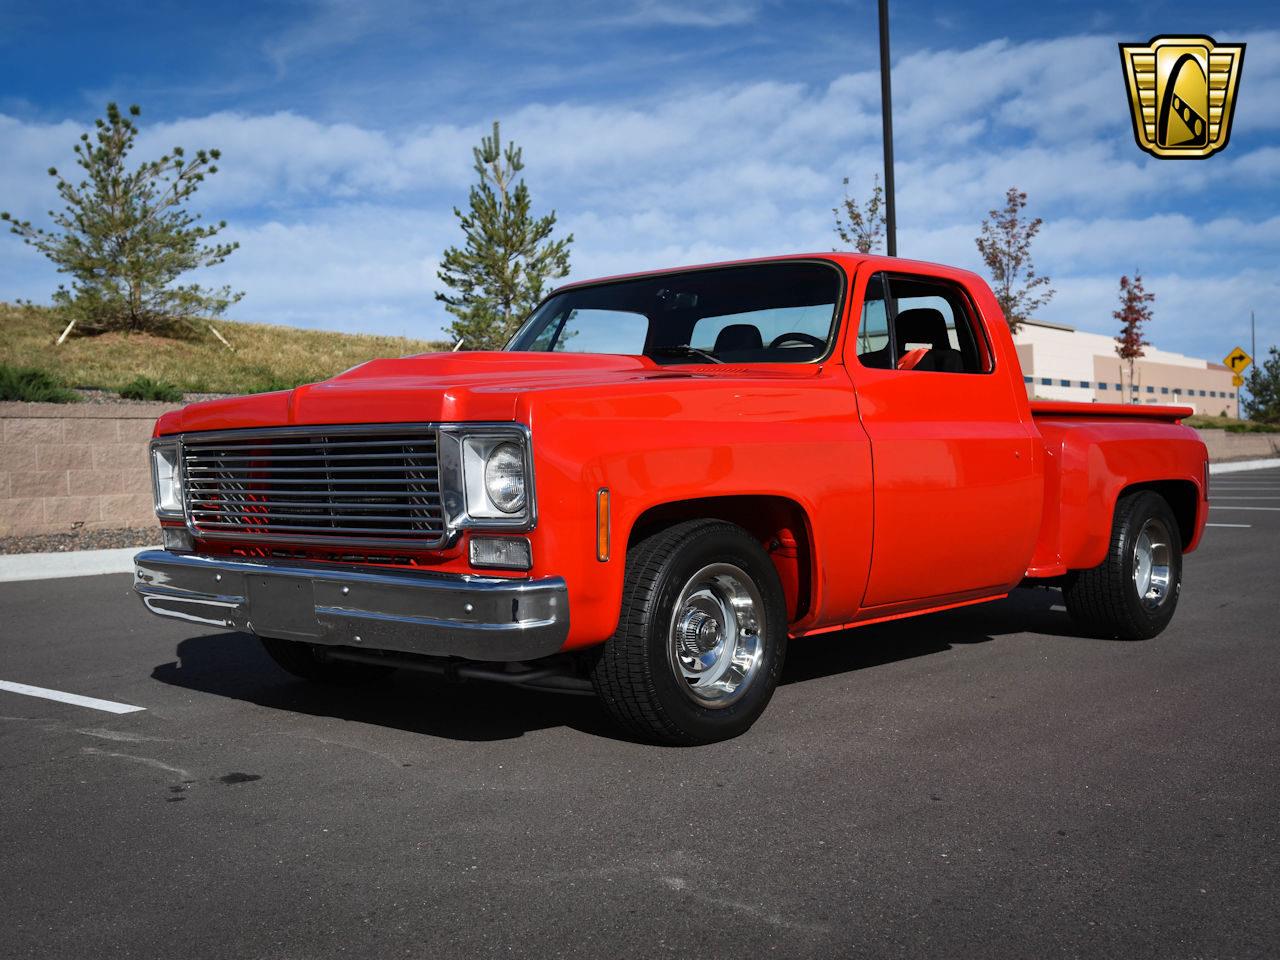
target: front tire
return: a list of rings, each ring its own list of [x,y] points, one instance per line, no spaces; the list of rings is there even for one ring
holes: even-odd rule
[[[1142,490],[1121,496],[1116,506],[1108,555],[1100,566],[1079,572],[1068,579],[1063,591],[1068,614],[1093,635],[1126,640],[1148,640],[1162,632],[1174,615],[1180,593],[1182,574],[1182,546],[1177,522],[1166,500],[1154,491]]]
[[[617,631],[598,651],[591,674],[596,690],[612,716],[630,732],[644,740],[675,745],[705,744],[738,736],[750,728],[766,707],[776,687],[784,661],[787,638],[786,604],[776,570],[760,544],[739,526],[716,520],[696,520],[675,525],[641,540],[628,550],[622,607]]]

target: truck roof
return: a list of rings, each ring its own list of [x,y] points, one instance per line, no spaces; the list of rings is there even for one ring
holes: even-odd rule
[[[710,269],[795,260],[822,260],[841,264],[851,269],[864,261],[888,272],[921,272],[935,276],[947,277],[969,283],[986,283],[980,276],[968,270],[934,262],[847,251],[821,251],[819,252],[783,254],[769,256],[678,266],[613,275],[570,282],[553,289],[552,294],[575,288],[619,281]]]

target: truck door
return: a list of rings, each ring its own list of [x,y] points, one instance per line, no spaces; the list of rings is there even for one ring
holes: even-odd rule
[[[995,356],[969,296],[958,283],[932,276],[880,272],[869,278],[853,351],[846,349],[847,366],[855,384],[860,417],[871,442],[874,502],[872,563],[863,608],[935,599],[939,602],[1005,590],[1022,578],[1038,527],[1042,498],[1032,428],[1017,417],[1009,370],[996,369]]]

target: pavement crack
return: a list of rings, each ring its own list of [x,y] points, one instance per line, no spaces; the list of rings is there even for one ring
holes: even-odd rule
[[[141,742],[171,742],[166,738],[156,737],[105,728],[77,729],[78,734],[105,740],[136,743]]]
[[[102,750],[94,747],[85,747],[80,750],[85,754],[128,760],[170,773],[176,774],[185,779],[194,779],[192,774],[185,769],[167,764],[153,758],[132,755]]]
[[[399,768],[404,766],[401,760],[388,754],[355,744],[346,742],[327,739],[312,734],[284,731],[275,731],[276,735],[299,739],[303,739],[324,745],[341,747],[359,752],[386,761]]]
[[[821,933],[828,929],[824,924],[794,921],[762,909],[757,905],[718,895],[714,892],[703,889],[698,885],[690,885],[682,877],[662,876],[661,881],[670,889],[701,900],[709,904],[754,918],[775,927],[812,934]]]

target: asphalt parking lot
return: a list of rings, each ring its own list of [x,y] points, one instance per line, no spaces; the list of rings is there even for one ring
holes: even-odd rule
[[[1054,591],[1021,589],[1001,603],[794,643],[783,684],[762,721],[744,738],[689,751],[649,747],[619,739],[593,700],[399,675],[387,686],[356,692],[311,688],[278,670],[252,638],[147,616],[122,575],[0,584],[0,678],[146,708],[126,715],[0,691],[0,909],[4,957],[736,956],[1274,957],[1280,925],[1280,469],[1215,476],[1211,527],[1199,552],[1188,557],[1180,609],[1166,634],[1141,644],[1078,638]]]

